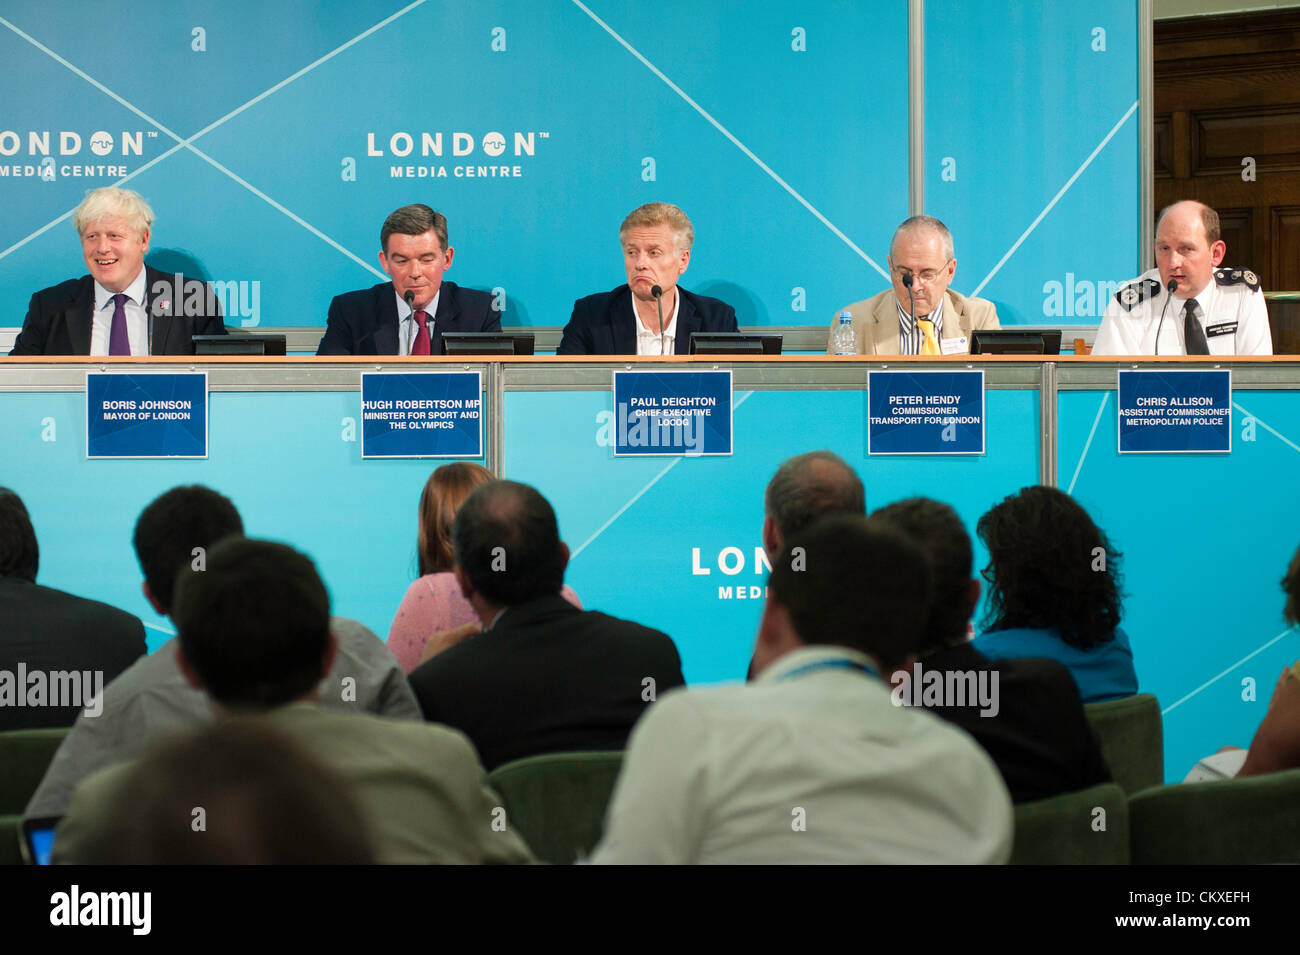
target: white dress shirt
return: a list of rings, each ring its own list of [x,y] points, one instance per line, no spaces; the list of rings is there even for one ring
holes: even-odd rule
[[[675,342],[678,314],[680,309],[681,295],[680,290],[674,289],[675,301],[670,319],[666,323],[662,338],[658,332],[647,329],[637,312],[635,295],[632,299],[632,311],[637,333],[637,355],[646,355],[655,356],[675,354]]]
[[[670,691],[650,707],[633,730],[607,815],[605,833],[591,860],[596,863],[1004,863],[1010,856],[1013,831],[1012,802],[995,764],[968,735],[925,710],[894,705],[889,684],[855,667],[870,664],[867,657],[843,647],[809,646],[790,653],[769,666],[754,684]]]
[[[410,355],[419,326],[414,317],[414,309],[406,303],[394,288],[394,293],[397,299],[399,342],[399,355]],[[430,355],[434,354],[433,349],[434,321],[441,292],[440,288],[431,301],[423,310],[427,313],[426,325],[430,341]]]
[[[128,298],[124,305],[130,351],[131,355],[148,355],[150,346],[148,339],[148,315],[145,307],[146,273],[143,265],[138,275],[124,291]],[[105,288],[96,281],[94,285],[94,311],[92,319],[90,356],[109,356],[111,330],[114,311],[113,292]]]

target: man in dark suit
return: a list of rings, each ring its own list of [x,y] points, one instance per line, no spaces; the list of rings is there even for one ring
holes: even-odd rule
[[[449,244],[446,218],[426,205],[413,204],[395,210],[382,224],[379,262],[393,281],[336,296],[330,304],[326,329],[316,355],[440,355],[443,332],[500,332],[500,312],[494,309],[492,295],[444,281],[442,276],[452,265],[454,250]]]
[[[956,512],[946,504],[927,498],[914,498],[893,503],[872,513],[870,521],[903,533],[922,549],[931,567],[934,585],[920,652],[911,670],[896,671],[892,678],[896,702],[923,706],[970,733],[996,764],[1015,803],[1035,801],[1111,781],[1111,774],[1088,720],[1076,685],[1069,671],[1057,661],[1037,658],[991,661],[970,644],[967,624],[980,597],[980,582],[972,577],[973,557],[969,535]],[[981,700],[967,688],[992,688],[991,698]],[[926,671],[933,671],[941,677],[926,691]],[[936,702],[931,691],[938,685],[945,687]],[[962,685],[962,700],[947,696]],[[904,686],[899,674],[906,674],[909,682]]]
[[[130,190],[107,186],[90,192],[74,212],[74,223],[82,242],[83,256],[90,274],[36,292],[10,355],[127,355],[194,354],[192,337],[197,334],[226,334],[220,308],[210,285],[178,274],[168,274],[144,265],[144,256],[149,249],[153,212],[141,196]]]
[[[39,561],[38,544],[27,510],[16,493],[0,487],[0,731],[23,728],[71,726],[82,708],[95,715],[101,707],[103,686],[147,651],[140,619],[108,605],[35,584]]]
[[[559,594],[569,553],[559,537],[554,509],[534,488],[513,482],[495,480],[476,487],[457,513],[452,533],[456,563],[453,573],[486,629],[439,654],[412,672],[409,678],[427,720],[453,726],[469,736],[487,770],[525,756],[558,751],[623,749],[632,726],[657,695],[684,683],[676,646],[665,633],[597,612],[579,610]]]
[[[657,201],[637,208],[623,221],[620,231],[628,283],[610,292],[592,295],[576,300],[569,323],[565,327],[557,355],[646,355],[689,354],[692,332],[738,332],[734,308],[717,299],[691,293],[676,284],[689,264],[694,234],[690,221],[678,207]]]

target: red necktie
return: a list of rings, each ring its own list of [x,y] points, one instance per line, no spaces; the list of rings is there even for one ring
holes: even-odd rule
[[[430,356],[430,339],[427,324],[428,317],[426,312],[422,310],[415,310],[413,316],[419,327],[411,349],[411,355]]]

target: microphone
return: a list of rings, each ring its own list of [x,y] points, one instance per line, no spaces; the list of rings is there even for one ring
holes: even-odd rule
[[[415,294],[413,290],[409,289],[404,293],[403,298],[406,303],[412,310],[412,320],[414,313],[414,302]],[[413,347],[414,342],[413,338],[411,344]]]
[[[905,273],[902,278],[902,282],[907,289],[909,294],[909,305],[912,324],[913,334],[915,334],[916,324],[915,307],[913,287],[914,280],[912,273]]]
[[[662,309],[662,288],[658,285],[654,285],[651,290],[651,294],[656,300],[659,323],[659,332],[661,347],[661,354],[666,356],[666,344],[663,339],[664,333],[664,325]]]
[[[1173,293],[1178,289],[1178,283],[1176,279],[1171,279],[1166,287],[1169,294],[1161,313],[1157,331],[1157,335],[1155,343],[1155,354],[1159,355],[1159,338],[1162,327],[1164,317],[1172,300]]]

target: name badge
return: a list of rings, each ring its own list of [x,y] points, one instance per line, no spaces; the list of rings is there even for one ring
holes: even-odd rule
[[[954,354],[965,354],[969,353],[969,342],[967,337],[964,336],[960,337],[942,339],[940,343],[941,353],[945,355]]]
[[[1207,337],[1213,337],[1236,333],[1238,323],[1234,321],[1215,324],[1206,327],[1206,333]]]

